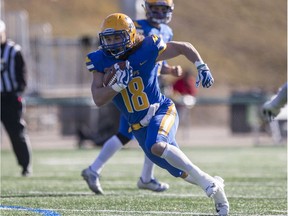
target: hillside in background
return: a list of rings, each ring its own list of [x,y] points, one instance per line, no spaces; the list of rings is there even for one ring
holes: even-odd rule
[[[287,6],[286,0],[174,0],[175,6],[173,18],[170,24],[174,32],[174,40],[189,41],[196,47],[213,72],[215,80],[214,91],[208,91],[210,95],[224,95],[229,94],[230,90],[251,89],[259,88],[269,91],[274,91],[287,80]],[[77,37],[88,34],[92,36],[97,35],[100,23],[109,14],[115,12],[121,12],[120,8],[121,0],[109,0],[109,5],[107,0],[13,0],[4,0],[5,12],[11,12],[17,10],[26,10],[29,14],[30,24],[49,23],[53,26],[53,36],[58,37]],[[170,61],[170,64],[180,64],[186,67],[191,67],[189,62],[180,57]],[[199,94],[207,94],[207,91],[201,90]]]

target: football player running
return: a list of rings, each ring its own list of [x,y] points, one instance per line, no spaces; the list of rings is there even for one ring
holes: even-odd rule
[[[202,85],[204,88],[208,88],[213,84],[214,80],[208,66],[203,61],[200,55],[193,45],[188,42],[183,42],[173,41],[165,43],[161,37],[153,35],[144,38],[137,34],[132,20],[124,14],[116,13],[108,16],[103,22],[99,36],[101,48],[88,54],[86,61],[86,65],[89,71],[93,73],[93,80],[91,86],[92,97],[96,105],[100,107],[112,100],[128,122],[130,127],[140,146],[150,160],[160,167],[167,170],[173,177],[180,177],[189,183],[199,186],[207,196],[214,198],[217,215],[228,215],[229,209],[229,204],[224,191],[224,181],[220,176],[213,177],[203,171],[191,162],[190,160],[179,147],[175,139],[179,118],[173,101],[162,94],[158,84],[157,72],[154,68],[158,61],[162,61],[183,55],[192,63],[196,66],[198,73],[196,82],[196,86]],[[117,82],[111,86],[103,87],[103,79],[105,68],[108,68],[122,61],[127,61],[125,69],[117,71]]]
[[[154,34],[159,36],[166,42],[171,41],[173,36],[172,29],[167,25],[171,20],[174,7],[173,0],[146,0],[143,6],[146,12],[147,19],[137,20],[134,23],[138,33],[147,36]],[[103,192],[99,180],[99,176],[106,162],[118,151],[125,145],[134,138],[132,133],[128,131],[129,125],[123,114],[120,117],[120,121],[118,133],[109,138],[104,144],[99,154],[92,164],[87,169],[83,170],[82,175],[87,182],[91,190],[97,194],[102,194]],[[169,187],[168,183],[159,182],[154,176],[154,165],[147,156],[145,156],[141,176],[136,184],[139,189],[146,189],[158,192],[166,191]],[[170,66],[165,62],[160,62],[155,65],[155,70],[160,72],[162,74],[170,74],[176,76],[180,76],[182,73],[182,68],[179,66]]]

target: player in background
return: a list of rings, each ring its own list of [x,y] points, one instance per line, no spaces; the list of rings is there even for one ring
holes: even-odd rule
[[[263,106],[262,107],[262,112],[264,116],[267,121],[271,121],[279,114],[281,109],[287,102],[287,87],[288,83],[287,82],[281,86],[278,91],[276,96],[272,97],[269,101],[265,102]]]
[[[223,216],[227,216],[229,212],[229,204],[224,191],[224,181],[220,176],[213,177],[203,171],[190,161],[190,160],[179,147],[175,138],[179,121],[178,115],[173,101],[162,94],[159,87],[157,71],[154,70],[156,62],[173,58],[182,55],[197,67],[198,75],[196,81],[196,86],[202,85],[204,88],[208,88],[215,82],[209,69],[194,46],[188,42],[173,41],[166,43],[159,37],[155,35],[149,36],[144,38],[137,34],[136,29],[131,19],[124,14],[116,13],[108,16],[103,22],[99,36],[101,48],[88,54],[86,60],[86,66],[93,75],[93,79],[91,87],[92,96],[96,105],[100,107],[111,101],[112,101],[128,121],[130,127],[140,146],[147,156],[152,161],[160,167],[168,171],[172,176],[181,178],[190,184],[199,186],[207,196],[214,199],[217,214]],[[115,67],[116,73],[116,83],[103,87],[103,81],[105,68]],[[85,177],[90,177],[90,173],[89,168],[84,171]],[[124,61],[126,64],[124,68],[120,68],[118,63]]]
[[[134,23],[138,33],[147,36],[154,34],[159,36],[166,42],[171,41],[173,36],[172,29],[167,25],[171,20],[174,7],[173,0],[146,0],[143,6],[146,12],[147,19],[137,20]],[[126,119],[121,114],[118,133],[109,138],[104,144],[99,154],[92,164],[90,165],[88,170],[83,170],[82,175],[87,182],[90,189],[97,194],[103,194],[99,179],[100,174],[106,162],[125,145],[134,138],[132,133],[128,131],[129,125]],[[154,165],[149,158],[145,156],[141,176],[137,183],[138,189],[146,189],[158,192],[164,191],[168,189],[170,185],[158,181],[154,176]],[[155,69],[158,73],[165,74],[171,74],[178,77],[182,74],[182,68],[179,66],[170,66],[165,62],[158,62],[155,67]],[[87,178],[87,171],[94,175],[94,179]]]
[[[190,109],[195,105],[196,101],[196,99],[197,89],[195,85],[196,77],[195,78],[191,69],[184,69],[181,77],[173,83],[172,88],[172,90],[169,96],[174,102],[176,106],[179,116],[180,121],[183,125],[188,126],[187,123],[188,123],[187,119],[189,119],[190,115]]]

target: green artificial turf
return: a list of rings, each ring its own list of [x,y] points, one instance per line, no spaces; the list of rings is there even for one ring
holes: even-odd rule
[[[105,196],[96,196],[90,191],[80,175],[81,171],[93,161],[100,149],[64,150],[33,150],[33,176],[26,178],[20,176],[20,169],[17,165],[14,155],[8,150],[1,150],[1,204],[0,215],[7,216],[30,215],[48,215],[52,216],[61,215],[65,216],[118,215],[204,215],[215,215],[214,206],[212,199],[207,198],[202,190],[194,185],[191,185],[179,178],[175,178],[163,169],[155,167],[154,173],[159,180],[169,183],[170,187],[168,191],[158,193],[145,190],[138,190],[136,184],[142,170],[143,156],[142,151],[137,148],[126,148],[115,155],[105,166],[101,175],[101,183]],[[230,203],[230,215],[287,215],[287,152],[285,147],[245,147],[241,148],[207,147],[186,147],[182,149],[192,161],[192,162],[211,175],[219,175],[225,179],[225,190]]]

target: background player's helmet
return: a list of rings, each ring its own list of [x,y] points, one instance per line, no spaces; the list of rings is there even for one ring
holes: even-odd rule
[[[105,53],[113,56],[118,57],[123,54],[130,49],[131,49],[135,42],[136,38],[136,29],[134,24],[130,17],[124,14],[120,13],[116,13],[109,15],[103,22],[101,27],[101,31],[99,34],[100,45]],[[118,39],[121,38],[121,42],[114,43],[112,44],[106,40],[109,36],[116,36]]]
[[[162,24],[162,23],[166,24],[170,22],[172,17],[172,13],[174,9],[174,5],[173,0],[145,0],[145,3],[144,8],[146,12],[146,16],[148,20],[155,23]],[[167,12],[163,13],[160,13],[154,12],[151,10],[151,6],[154,6],[152,5],[163,6],[167,7]]]

